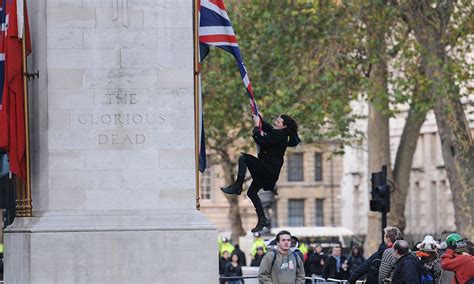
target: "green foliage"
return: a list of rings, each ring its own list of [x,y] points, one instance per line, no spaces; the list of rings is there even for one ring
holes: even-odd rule
[[[299,122],[302,135],[306,143],[321,138],[349,138],[355,134],[349,131],[350,124],[356,120],[349,103],[359,96],[362,74],[358,69],[360,59],[352,54],[359,42],[354,32],[358,28],[345,7],[330,3],[319,5],[309,1],[240,1],[233,3],[227,3],[228,8],[255,94],[256,100],[266,119],[270,120],[282,113],[290,114]],[[206,129],[210,144],[218,147],[236,145],[233,141],[243,138],[248,138],[251,126],[251,111],[246,93],[233,57],[223,50],[213,49],[203,65],[203,89]]]
[[[433,82],[422,72],[424,63],[420,58],[424,50],[414,37],[407,7],[417,1],[361,1],[343,1],[339,6],[333,1],[227,1],[228,12],[233,24],[259,107],[267,121],[284,112],[295,117],[299,123],[303,140],[307,143],[320,139],[336,139],[344,143],[361,136],[362,132],[349,126],[361,117],[353,112],[350,103],[364,96],[390,117],[398,112],[397,106],[406,103],[419,110],[432,109],[432,100],[426,96]],[[221,49],[212,49],[210,56],[203,64],[203,91],[206,128],[209,146],[220,154],[244,151],[253,146],[249,138],[252,125],[250,105],[234,59],[231,55]],[[451,21],[437,21],[427,12],[424,24],[447,31],[440,35],[440,46],[448,49],[450,57],[443,66],[446,73],[453,74],[461,89],[460,96],[468,94],[463,86],[474,76],[473,64],[463,55],[473,47],[474,30],[473,2],[468,0],[461,0],[444,7],[444,2],[437,3],[438,14],[451,15]],[[367,79],[378,62],[387,62],[385,82],[379,82]],[[437,95],[444,95],[448,90],[439,89]],[[445,86],[454,85],[447,82]]]

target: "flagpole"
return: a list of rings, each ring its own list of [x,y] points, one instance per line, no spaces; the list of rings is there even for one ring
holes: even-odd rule
[[[24,204],[24,217],[32,217],[32,209],[31,186],[30,159],[30,148],[29,125],[28,97],[27,71],[26,48],[26,28],[23,29],[22,48],[23,70],[24,96],[24,109],[25,131],[25,138],[26,170],[26,181],[24,189],[24,194],[22,195]],[[24,9],[23,17],[27,17]],[[26,7],[26,2],[23,0],[24,6],[22,7]],[[24,20],[25,24],[28,21]]]
[[[193,26],[194,30],[193,34],[194,39],[193,43],[194,51],[194,115],[195,147],[195,184],[196,188],[195,192],[196,202],[196,209],[200,211],[200,192],[199,169],[199,149],[200,151],[199,142],[199,83],[199,64],[198,60],[199,56],[198,50],[199,44],[198,32],[199,22],[199,17],[198,13],[199,9],[199,0],[193,0]]]

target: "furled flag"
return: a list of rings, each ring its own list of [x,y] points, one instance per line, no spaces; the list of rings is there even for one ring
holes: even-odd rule
[[[26,180],[26,136],[24,110],[24,86],[22,46],[22,41],[26,39],[27,56],[31,51],[31,46],[29,34],[29,28],[26,5],[25,6],[23,0],[3,0],[3,11],[6,15],[5,32],[3,40],[3,45],[5,57],[4,82],[2,101],[2,107],[0,111],[0,147],[8,152],[10,163],[10,168],[12,172],[22,179]]]
[[[243,60],[232,25],[227,13],[223,0],[200,0],[199,40],[200,56],[201,61],[208,55],[210,46],[215,46],[223,49],[232,54],[236,60],[241,76],[249,97],[252,109],[252,113],[256,115],[259,113],[258,108],[254,98],[254,94]],[[202,127],[201,136],[200,158],[200,169],[205,168],[205,156],[204,135],[204,131]],[[203,160],[204,164],[201,163]]]

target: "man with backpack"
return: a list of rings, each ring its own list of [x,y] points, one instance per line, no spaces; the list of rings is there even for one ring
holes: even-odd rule
[[[276,236],[276,241],[277,247],[268,251],[262,259],[258,273],[259,283],[264,284],[276,283],[283,284],[304,284],[305,280],[305,275],[302,258],[291,250],[291,233],[287,231],[280,231]]]

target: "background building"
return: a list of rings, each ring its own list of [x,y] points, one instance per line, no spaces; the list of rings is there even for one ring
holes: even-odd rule
[[[301,145],[295,148],[288,149],[277,186],[277,195],[275,195],[274,226],[284,227],[289,226],[295,227],[306,226],[341,226],[341,179],[343,172],[343,156],[331,155],[336,146],[330,143],[319,143],[317,144]],[[224,232],[229,231],[228,212],[229,205],[224,195],[218,188],[225,186],[222,169],[217,165],[209,167],[201,176],[201,210],[217,227],[219,231]],[[256,225],[256,215],[252,204],[245,194],[241,194],[240,209],[244,230],[248,231]],[[267,193],[262,190],[260,194]]]
[[[437,129],[436,121],[433,112],[429,112],[421,129],[417,146],[414,156],[410,179],[410,186],[407,197],[405,214],[406,220],[406,227],[405,234],[414,240],[422,239],[424,235],[431,234],[437,238],[441,238],[447,233],[456,230],[451,190],[450,190],[441,150],[441,144]],[[369,176],[367,172],[367,145],[366,141],[345,148],[342,184],[342,226],[350,229],[356,234],[366,234],[368,221],[367,214],[369,206]],[[395,118],[390,119],[391,150],[392,166],[395,158],[402,131],[405,123],[406,110],[402,110]],[[474,95],[470,95],[465,101],[471,131],[474,135]],[[367,114],[366,103],[353,103],[354,111]],[[366,121],[361,121],[355,126],[359,129],[367,129]]]

